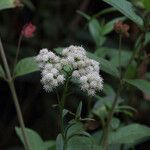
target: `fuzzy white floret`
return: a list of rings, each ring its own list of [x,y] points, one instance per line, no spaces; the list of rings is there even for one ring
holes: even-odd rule
[[[63,83],[65,79],[63,75],[58,75],[57,80],[58,82]]]

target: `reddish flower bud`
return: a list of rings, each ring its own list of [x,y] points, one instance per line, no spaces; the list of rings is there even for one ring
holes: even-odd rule
[[[25,24],[22,29],[21,33],[24,37],[28,38],[33,37],[33,35],[36,29],[36,26],[34,25],[30,22],[26,24]]]
[[[117,33],[122,35],[126,37],[129,37],[129,32],[128,34],[129,26],[130,25],[125,24],[120,21],[119,21],[114,24],[114,28]]]

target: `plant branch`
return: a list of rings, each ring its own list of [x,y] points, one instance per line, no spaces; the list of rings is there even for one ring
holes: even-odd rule
[[[9,87],[10,88],[14,103],[16,109],[17,115],[21,129],[23,137],[25,150],[31,150],[27,136],[25,131],[25,127],[22,114],[21,111],[21,110],[18,99],[15,88],[14,83],[12,79],[12,78],[9,67],[7,61],[6,57],[2,43],[1,38],[0,39],[0,52],[4,66],[8,81],[7,80]]]

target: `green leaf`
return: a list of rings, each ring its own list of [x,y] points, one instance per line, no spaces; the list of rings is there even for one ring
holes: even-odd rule
[[[34,131],[28,128],[26,128],[25,131],[29,140],[30,146],[32,150],[47,150],[46,147],[47,146],[43,144],[45,144],[39,135]],[[23,144],[24,144],[24,142],[22,134],[21,128],[16,127],[15,129],[18,136]]]
[[[125,0],[102,0],[105,2],[109,4],[115,8],[127,17],[137,24],[141,26],[143,26],[144,23],[143,22],[142,18],[135,13],[133,6],[129,1]]]
[[[79,104],[79,105],[76,112],[76,118],[80,118],[82,110],[82,100]]]
[[[69,112],[69,110],[65,109],[63,109],[63,113],[62,117],[64,118]]]
[[[1,65],[0,66],[0,78],[5,78],[5,73]]]
[[[143,3],[146,9],[150,10],[150,1],[148,0],[141,0]]]
[[[150,82],[142,79],[132,79],[134,80],[130,79],[124,79],[124,81],[134,86],[140,90],[148,95],[150,95]]]
[[[56,143],[56,150],[63,150],[64,148],[63,149],[64,143],[62,134],[60,134],[57,136]]]
[[[16,77],[24,75],[31,73],[32,73],[39,70],[39,69],[36,62],[35,63],[35,58],[33,57],[27,57],[29,58],[25,58],[19,61],[17,65],[15,66],[14,73],[15,77]]]
[[[109,97],[114,98],[116,93],[115,92],[111,86],[107,84],[104,84],[103,91],[107,97]]]
[[[75,135],[80,132],[85,131],[83,124],[80,122],[79,122],[72,120],[73,121],[69,122],[69,125],[67,127],[67,131],[66,132],[67,138],[69,138],[74,135]]]
[[[11,8],[14,8],[15,6],[15,0],[0,0],[0,10]]]
[[[93,144],[90,138],[85,136],[81,137],[82,136],[75,136],[71,138],[68,142],[68,144],[67,149],[70,150],[83,150],[84,149],[89,150],[93,150]]]
[[[77,10],[78,15],[79,14],[88,20],[92,19],[91,18],[90,16],[81,11]]]
[[[101,41],[101,37],[100,33],[102,28],[99,23],[97,19],[94,18],[90,20],[89,23],[89,30],[97,46],[101,44],[99,43],[103,42]]]
[[[114,132],[111,132],[109,136],[109,144],[120,144],[135,143],[135,142],[144,138],[146,138],[150,137],[150,128],[146,126],[138,124],[130,124],[132,125],[128,125],[120,128]]]
[[[47,141],[44,142],[44,147],[48,150],[56,150],[56,142],[51,140]]]
[[[125,20],[125,17],[118,17],[120,18],[116,18],[112,20],[105,24],[102,28],[101,34],[104,35],[108,34],[114,30],[114,25],[117,21],[121,21]]]

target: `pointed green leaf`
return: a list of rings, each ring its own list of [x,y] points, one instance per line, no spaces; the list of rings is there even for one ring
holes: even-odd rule
[[[109,144],[120,144],[135,143],[135,142],[144,138],[148,138],[149,137],[150,139],[150,128],[146,126],[138,124],[130,124],[132,125],[128,125],[120,128],[114,132],[111,132],[109,136]]]
[[[0,10],[11,8],[15,7],[15,0],[0,0]]]
[[[63,146],[64,148],[64,143],[62,134],[60,134],[57,136],[56,143],[56,150],[64,150],[64,149]]]
[[[45,144],[39,135],[34,131],[28,128],[26,128],[25,131],[27,135],[28,141],[29,139],[30,146],[32,150],[47,150],[45,145],[43,144]],[[15,129],[18,136],[23,144],[24,144],[24,140],[22,134],[21,128],[16,127]]]
[[[90,16],[81,11],[77,10],[78,15],[79,14],[88,20],[92,19],[91,18]]]
[[[93,18],[93,19],[90,20],[89,25],[89,30],[93,38],[97,45],[99,45],[100,41],[100,33],[102,28],[101,27],[98,21],[98,20]]]
[[[141,26],[143,26],[144,23],[143,22],[142,18],[135,13],[132,3],[128,2],[130,1],[124,0],[102,0],[105,2],[109,4],[118,10],[127,17],[137,24]]]
[[[148,95],[150,95],[150,82],[142,79],[132,79],[134,80],[130,79],[124,79],[124,81],[134,86],[140,90]]]
[[[17,65],[15,66],[14,73],[15,77],[16,77],[24,75],[31,73],[32,73],[39,70],[39,69],[36,62],[34,57],[27,57],[29,58],[25,58],[19,61]]]

